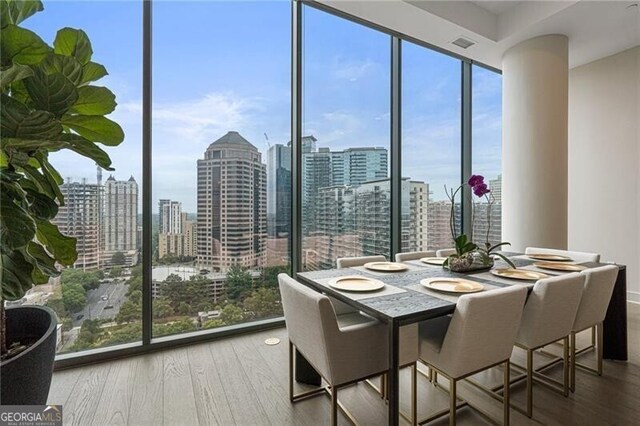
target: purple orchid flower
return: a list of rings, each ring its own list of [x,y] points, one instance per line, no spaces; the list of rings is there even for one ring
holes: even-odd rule
[[[481,175],[473,175],[469,178],[468,183],[468,185],[474,188],[479,185],[484,184],[484,177]]]
[[[490,193],[490,191],[485,183],[480,183],[482,184],[478,184],[473,187],[473,192],[477,197],[481,197],[489,193]]]

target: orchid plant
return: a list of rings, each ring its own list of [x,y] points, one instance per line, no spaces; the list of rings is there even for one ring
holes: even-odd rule
[[[452,189],[448,191],[445,185],[445,192],[451,202],[450,223],[450,228],[456,251],[455,258],[462,258],[476,252],[481,254],[484,262],[487,266],[491,264],[491,256],[497,256],[501,258],[513,268],[516,266],[505,256],[497,251],[500,247],[511,244],[508,242],[503,242],[493,245],[489,242],[489,238],[491,226],[491,210],[494,200],[490,189],[481,175],[472,175],[465,184],[460,185],[455,191]],[[479,198],[485,198],[487,202],[487,227],[486,238],[483,247],[475,243],[464,233],[457,235],[454,217],[455,201],[457,195],[465,186],[466,184],[471,188],[474,195]],[[450,259],[446,259],[444,266],[448,266]]]

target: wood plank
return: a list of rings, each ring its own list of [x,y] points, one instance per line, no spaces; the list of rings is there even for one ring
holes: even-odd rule
[[[195,396],[188,363],[187,350],[182,348],[163,352],[164,358],[164,380],[163,403],[163,415],[164,423],[168,425],[173,425],[186,424],[190,425],[198,423],[198,415],[196,409]]]
[[[129,416],[134,385],[136,383],[132,379],[136,370],[136,366],[139,361],[138,356],[130,359],[115,361],[111,363],[111,369],[108,376],[94,417],[93,424],[100,426],[105,424],[114,425],[127,425]]]
[[[147,425],[160,426],[164,424],[163,410],[164,372],[164,359],[162,353],[156,353],[137,357],[138,359],[133,373],[131,377],[133,384],[131,402],[128,419],[129,425]],[[173,389],[179,395],[182,389]]]
[[[226,425],[233,424],[233,417],[228,403],[224,385],[217,370],[208,344],[201,344],[189,348],[188,353],[188,358],[195,399],[196,408],[199,422],[203,425]]]
[[[64,423],[70,425],[86,426],[92,423],[106,382],[111,368],[112,363],[106,363],[93,366],[82,367],[79,372],[78,380],[63,408]]]
[[[65,405],[77,382],[79,377],[79,369],[74,369],[72,370],[66,370],[54,373],[48,397],[47,403],[53,405]]]
[[[241,360],[239,360],[232,346],[232,339],[220,340],[209,346],[215,366],[217,370],[226,395],[229,406],[233,415],[233,424],[244,425],[258,425],[265,424],[267,414],[259,403],[257,403],[257,396],[251,384],[251,382],[244,372],[241,366]]]

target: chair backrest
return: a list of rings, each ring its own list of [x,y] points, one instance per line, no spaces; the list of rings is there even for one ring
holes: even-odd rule
[[[584,262],[600,262],[600,254],[584,252],[570,251],[546,248],[530,247],[525,248],[525,254],[549,254],[560,255],[570,257],[574,261],[579,263]]]
[[[289,339],[304,356],[325,379],[331,377],[330,365],[326,341],[327,333],[338,333],[339,329],[334,310],[328,297],[305,286],[283,273],[278,275],[279,287]]]
[[[612,265],[603,266],[586,270],[580,273],[585,276],[584,288],[582,297],[573,326],[573,331],[580,331],[597,324],[603,321],[606,315],[619,270],[618,266]]]
[[[395,256],[395,262],[401,262],[413,260],[418,260],[425,257],[433,257],[436,255],[435,251],[413,251],[415,252],[397,253]]]
[[[352,267],[362,266],[367,263],[372,262],[384,262],[388,260],[382,255],[377,255],[373,256],[351,257],[337,258],[336,263],[338,269]]]
[[[447,257],[456,254],[456,250],[455,248],[451,248],[449,249],[441,249],[436,251],[437,258],[438,257]]]
[[[500,362],[504,361],[510,357],[521,317],[527,293],[526,286],[514,285],[505,288],[461,296],[458,301],[441,348],[441,355],[443,359],[447,359],[448,367],[447,373],[455,377],[459,377]]]
[[[572,273],[565,275],[539,280],[534,286],[527,299],[524,309],[521,323],[516,342],[532,349],[557,341],[569,335],[572,329],[582,294],[585,280],[584,274]]]

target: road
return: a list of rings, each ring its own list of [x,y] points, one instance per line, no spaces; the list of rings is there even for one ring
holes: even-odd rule
[[[114,282],[101,284],[98,288],[87,291],[86,295],[87,301],[85,308],[81,311],[75,314],[73,318],[73,327],[80,326],[85,319],[111,319],[115,317],[119,311],[121,305],[126,299],[126,294],[128,286],[124,281],[120,280]],[[102,296],[107,296],[109,300],[102,300]],[[109,309],[104,308],[109,305],[114,307]],[[84,317],[77,319],[81,315]]]

